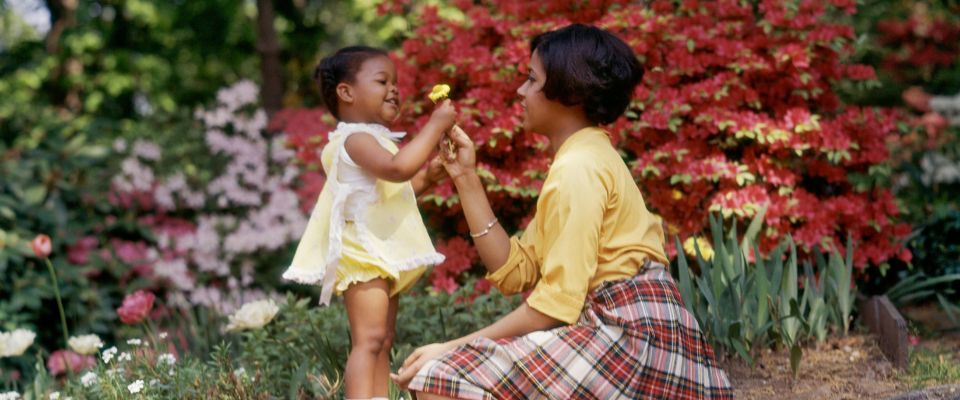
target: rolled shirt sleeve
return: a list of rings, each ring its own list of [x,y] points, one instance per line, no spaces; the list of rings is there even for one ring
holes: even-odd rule
[[[534,286],[540,278],[539,263],[535,245],[536,241],[534,237],[536,233],[532,229],[526,231],[520,238],[512,237],[510,241],[510,251],[507,261],[498,269],[492,273],[487,274],[486,278],[505,295],[514,295],[528,290]],[[530,223],[531,227],[535,226],[535,220]]]

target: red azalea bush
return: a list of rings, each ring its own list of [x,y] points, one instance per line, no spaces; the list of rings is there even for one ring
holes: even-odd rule
[[[888,50],[883,57],[881,68],[901,81],[934,81],[938,72],[945,70],[956,64],[960,50],[960,23],[955,16],[951,18],[931,12],[930,8],[926,3],[916,2],[913,6],[908,17],[904,19],[887,19],[876,23],[879,44]]]
[[[394,55],[407,110],[396,128],[414,132],[428,120],[430,104],[425,95],[437,82],[449,83],[461,114],[459,123],[478,144],[479,169],[486,182],[493,208],[510,229],[523,228],[532,211],[549,162],[544,136],[521,130],[519,102],[515,90],[522,82],[529,59],[529,40],[537,34],[574,22],[594,24],[616,33],[635,49],[647,71],[626,116],[607,127],[614,142],[632,168],[649,207],[666,221],[669,235],[691,236],[705,229],[708,211],[744,221],[766,206],[762,248],[769,248],[789,233],[805,251],[817,245],[833,245],[843,250],[848,232],[857,245],[856,266],[877,265],[894,258],[910,260],[901,242],[911,227],[897,222],[898,208],[888,188],[851,184],[851,174],[866,175],[889,158],[887,144],[897,137],[895,114],[891,110],[845,106],[832,88],[839,81],[876,79],[872,67],[845,63],[845,56],[852,53],[853,27],[835,22],[834,15],[854,13],[854,0],[743,3],[736,1],[653,1],[643,6],[626,0],[600,0],[533,2],[454,0],[465,16],[463,22],[441,18],[433,6],[412,10],[408,2],[396,1],[382,7],[388,12],[417,11],[419,24]],[[444,183],[425,199],[424,212],[444,248],[467,233],[449,183]],[[316,154],[332,124],[324,124],[290,135],[302,162],[317,172]],[[444,289],[450,288],[450,270],[442,268],[433,281]],[[315,185],[301,194],[311,201],[320,188]],[[289,133],[295,126],[274,126]]]

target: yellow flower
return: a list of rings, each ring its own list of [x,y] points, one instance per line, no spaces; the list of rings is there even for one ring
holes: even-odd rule
[[[273,319],[279,310],[279,308],[272,299],[267,299],[248,303],[243,305],[235,314],[229,317],[229,323],[226,328],[227,331],[234,331],[248,329],[258,329],[263,327]]]
[[[672,192],[672,196],[673,200],[679,200],[683,198],[683,194],[681,191],[674,189]]]
[[[709,241],[701,237],[689,237],[684,241],[683,246],[685,253],[692,257],[696,256],[696,251],[695,246],[699,248],[702,258],[707,261],[712,260],[714,253]]]
[[[446,98],[449,94],[450,90],[450,86],[445,84],[438,84],[433,87],[431,92],[428,96],[431,101],[435,103],[439,102]]]

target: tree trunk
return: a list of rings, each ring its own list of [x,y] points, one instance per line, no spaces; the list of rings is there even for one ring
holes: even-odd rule
[[[49,30],[45,39],[45,43],[48,53],[56,53],[59,48],[59,40],[64,30],[76,24],[76,12],[78,0],[47,0],[46,4],[51,16],[51,29]]]
[[[274,24],[274,9],[272,0],[257,0],[257,7],[258,11],[257,22],[258,37],[257,42],[257,50],[260,56],[262,81],[261,94],[264,107],[269,115],[282,108],[282,102],[284,94],[283,71],[280,59],[280,46]]]
[[[48,54],[54,55],[59,52],[61,38],[65,30],[76,25],[76,13],[78,5],[78,0],[46,0],[45,2],[51,16],[51,28],[48,32],[45,39],[45,46]],[[72,87],[63,88],[63,92],[57,91],[54,98],[69,111],[78,111],[82,104],[79,88],[74,84]],[[67,57],[61,59],[60,63],[51,74],[50,81],[56,82],[65,74],[79,75],[83,73],[83,65],[76,57]]]

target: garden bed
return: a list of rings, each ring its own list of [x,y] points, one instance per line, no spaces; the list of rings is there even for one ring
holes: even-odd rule
[[[819,348],[805,348],[798,381],[793,385],[790,378],[788,351],[764,351],[757,359],[757,365],[753,368],[738,359],[728,359],[722,363],[734,386],[738,399],[788,398],[793,399],[960,399],[960,332],[937,331],[933,336],[928,332],[916,345],[911,347],[910,366],[905,370],[897,370],[881,353],[875,334],[854,334],[844,338],[830,338]],[[935,327],[937,322],[943,322],[943,315],[933,305],[904,310],[911,320],[927,329]]]
[[[844,338],[830,338],[819,348],[805,348],[798,381],[792,383],[788,351],[764,351],[757,359],[757,365],[753,368],[739,360],[728,360],[722,363],[731,380],[739,399],[783,398],[798,399],[852,399],[861,398],[882,399],[896,396],[911,389],[897,377],[899,373],[881,353],[874,335],[854,334]]]

